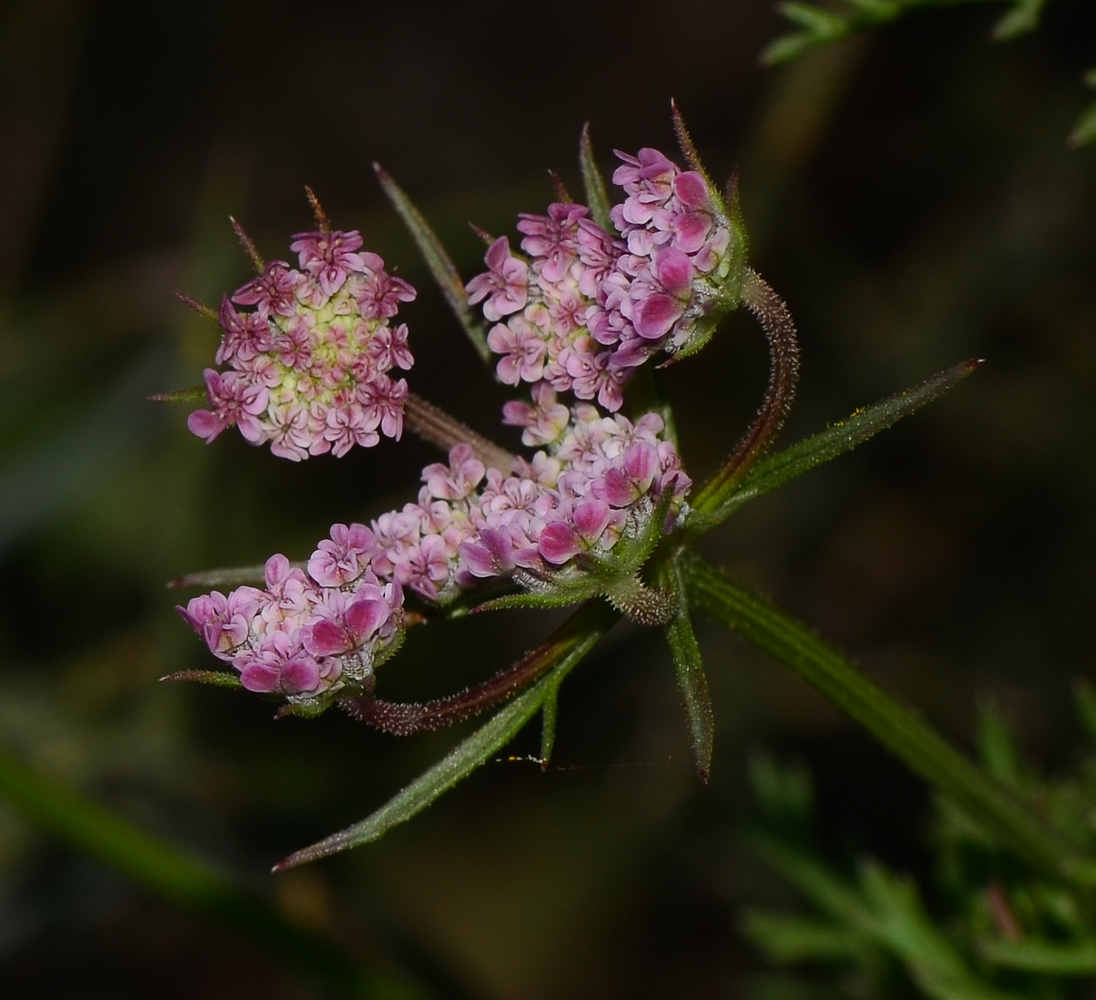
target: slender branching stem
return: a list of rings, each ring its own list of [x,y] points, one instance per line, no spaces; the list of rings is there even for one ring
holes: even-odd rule
[[[540,677],[557,662],[558,640],[549,640],[509,667],[499,672],[487,681],[445,698],[422,703],[387,702],[370,696],[357,696],[340,700],[337,704],[355,719],[391,735],[404,736],[424,731],[433,731],[473,717],[507,700]]]
[[[788,306],[756,272],[746,268],[742,289],[742,302],[759,321],[769,342],[771,361],[769,385],[756,419],[725,463],[700,491],[692,505],[703,514],[713,512],[740,482],[749,470],[765,453],[786,419],[792,403],[799,371],[799,350],[795,327]]]
[[[508,473],[516,456],[474,431],[439,408],[411,392],[405,402],[404,415],[406,425],[418,436],[447,452],[456,444],[467,443],[473,448],[477,458],[490,468],[495,468]]]

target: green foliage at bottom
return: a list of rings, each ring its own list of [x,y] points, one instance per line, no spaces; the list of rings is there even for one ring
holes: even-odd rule
[[[826,859],[812,838],[812,798],[809,779],[803,770],[780,767],[768,758],[757,758],[750,771],[760,810],[747,841],[760,858],[797,889],[810,906],[811,913],[744,912],[740,930],[775,964],[805,970],[789,980],[790,996],[822,977],[846,995],[868,999],[906,997],[953,1000],[1024,998],[1059,1000],[1092,997],[1096,973],[1096,899],[1090,891],[1053,880],[1000,847],[947,798],[937,798],[930,834],[933,863],[932,880],[925,886],[871,858],[862,856],[850,873]],[[1096,844],[1096,695],[1082,687],[1077,692],[1078,708],[1092,741],[1088,752],[1068,774],[1045,780],[1021,760],[1008,727],[992,706],[983,710],[980,731],[981,760],[988,772],[1062,835],[1091,846]]]

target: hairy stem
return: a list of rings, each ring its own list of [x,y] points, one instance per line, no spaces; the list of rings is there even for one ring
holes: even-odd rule
[[[559,638],[552,638],[488,680],[451,696],[424,703],[408,703],[388,702],[367,695],[341,699],[337,704],[355,719],[391,735],[404,736],[424,731],[433,731],[473,717],[507,700],[538,678],[554,665],[557,659]]]
[[[473,430],[417,395],[410,393],[405,404],[404,413],[406,424],[416,435],[446,451],[459,443],[468,443],[473,449],[477,458],[489,467],[508,472],[515,459],[514,455]]]
[[[771,361],[769,385],[756,419],[726,462],[701,490],[693,503],[694,508],[703,513],[712,513],[739,483],[752,466],[762,457],[785,421],[793,400],[799,369],[799,350],[794,323],[787,305],[757,273],[746,268],[742,288],[742,302],[759,321],[769,342]]]

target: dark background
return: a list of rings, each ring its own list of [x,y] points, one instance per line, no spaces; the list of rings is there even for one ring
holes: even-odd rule
[[[0,8],[0,642],[0,744],[26,762],[242,876],[299,919],[438,982],[440,995],[525,1000],[560,997],[789,997],[734,931],[741,906],[793,898],[738,842],[750,805],[744,761],[759,746],[810,764],[819,787],[821,835],[836,858],[864,849],[906,870],[923,870],[924,787],[783,668],[718,630],[701,632],[719,726],[712,785],[695,781],[668,655],[654,635],[622,627],[565,685],[554,766],[494,763],[381,843],[274,878],[265,872],[282,855],[362,817],[453,745],[454,732],[395,741],[338,716],[271,723],[269,704],[219,690],[156,685],[165,672],[210,666],[163,583],[189,570],[306,556],[335,520],[367,519],[412,497],[430,449],[415,440],[293,466],[226,434],[209,448],[185,431],[185,409],[145,401],[150,393],[196,384],[216,345],[216,331],[177,303],[176,288],[212,303],[248,276],[226,217],[237,216],[267,256],[286,256],[289,235],[310,225],[302,185],[314,187],[337,226],[357,229],[421,294],[400,316],[412,326],[413,388],[490,434],[505,394],[478,365],[375,183],[370,163],[380,160],[433,222],[467,278],[484,252],[466,221],[511,234],[517,211],[541,211],[551,198],[550,167],[578,192],[577,137],[586,120],[606,169],[612,148],[673,147],[668,100],[677,98],[710,173],[721,179],[738,167],[754,265],[787,299],[802,329],[803,379],[787,442],[971,355],[986,366],[943,400],[861,449],[750,506],[705,542],[708,554],[847,649],[870,674],[969,749],[979,699],[993,698],[1047,769],[1065,765],[1079,741],[1068,698],[1071,679],[1092,674],[1096,282],[1096,150],[1069,151],[1064,139],[1089,97],[1079,78],[1094,58],[1094,5],[1056,0],[1038,34],[1005,46],[987,41],[999,4],[927,12],[784,69],[763,70],[756,56],[784,28],[766,0],[475,5],[11,0]],[[260,953],[182,914],[37,832],[0,804],[0,979],[11,996],[217,998],[312,996]],[[687,466],[697,480],[711,471],[751,418],[767,378],[764,343],[747,315],[733,315],[703,355],[668,372]],[[548,632],[541,616],[505,613],[415,633],[381,678],[390,697],[436,697],[493,673]],[[535,751],[533,733],[512,752]]]

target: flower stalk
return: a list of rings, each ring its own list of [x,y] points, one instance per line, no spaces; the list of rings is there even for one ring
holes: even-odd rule
[[[757,273],[748,268],[744,272],[742,288],[742,303],[758,320],[768,340],[771,362],[769,383],[757,417],[725,463],[701,489],[693,502],[693,507],[701,516],[713,514],[735,490],[749,471],[769,448],[786,419],[793,401],[799,372],[799,351],[795,326],[787,305]]]

